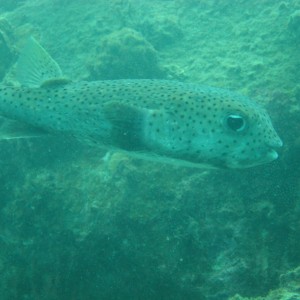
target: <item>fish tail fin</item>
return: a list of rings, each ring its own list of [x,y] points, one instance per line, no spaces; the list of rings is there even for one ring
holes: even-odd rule
[[[2,117],[0,117],[0,141],[3,140],[17,139],[24,138],[40,137],[41,136],[47,135],[47,132],[45,131],[30,125],[20,122],[12,120]]]

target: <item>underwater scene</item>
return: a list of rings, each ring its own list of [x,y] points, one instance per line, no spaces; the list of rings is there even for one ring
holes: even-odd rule
[[[66,0],[0,0],[0,300],[124,300],[300,300],[300,0],[295,0]]]

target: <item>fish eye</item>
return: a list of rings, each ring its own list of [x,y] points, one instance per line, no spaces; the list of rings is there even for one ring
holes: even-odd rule
[[[246,126],[246,122],[243,116],[239,115],[231,114],[227,116],[226,120],[226,124],[228,127],[230,129],[236,132],[240,132],[244,130]]]

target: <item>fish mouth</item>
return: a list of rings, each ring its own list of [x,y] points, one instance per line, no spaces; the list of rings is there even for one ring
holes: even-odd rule
[[[265,154],[261,156],[261,160],[258,161],[257,164],[258,165],[271,162],[277,159],[279,156],[278,152],[274,149],[282,147],[282,142],[280,141],[281,142],[276,145],[272,145],[272,147],[268,147],[266,150]]]
[[[248,158],[243,159],[235,161],[227,161],[226,165],[228,169],[229,168],[234,168],[238,169],[247,168],[258,166],[267,163],[271,162],[277,159],[279,155],[277,151],[272,147],[267,147],[267,149],[262,150],[256,153],[256,155],[250,159]]]
[[[253,166],[259,165],[271,162],[277,159],[279,156],[278,152],[273,148],[279,148],[282,146],[282,141],[281,143],[276,145],[276,147],[273,144],[272,147],[268,147],[265,152],[266,153],[261,155],[261,159],[258,159],[256,163],[253,164]]]
[[[283,145],[283,143],[281,139],[279,138],[276,140],[271,144],[267,146],[269,146],[269,148],[266,156],[269,160],[270,161],[276,160],[278,157],[279,156],[277,151],[274,149],[281,148]]]
[[[278,157],[279,156],[277,151],[271,148],[267,153],[266,158],[267,161],[272,161],[277,159]]]

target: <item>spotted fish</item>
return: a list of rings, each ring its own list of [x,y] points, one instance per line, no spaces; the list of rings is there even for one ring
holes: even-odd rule
[[[223,89],[164,80],[112,80],[89,82],[73,82],[65,79],[58,65],[34,38],[30,38],[20,55],[16,69],[17,78],[20,84],[16,86],[0,86],[0,115],[10,120],[6,125],[1,126],[0,139],[33,136],[46,133],[61,134],[74,136],[83,141],[97,144],[108,149],[121,150],[138,157],[198,167],[207,166],[230,168],[244,168],[258,165],[275,160],[278,156],[275,149],[282,146],[282,142],[273,128],[270,118],[266,111],[248,98]]]

